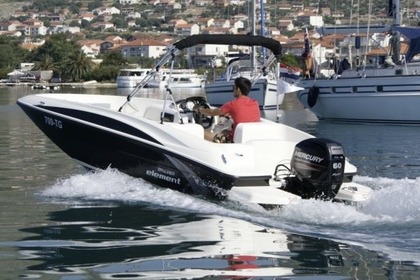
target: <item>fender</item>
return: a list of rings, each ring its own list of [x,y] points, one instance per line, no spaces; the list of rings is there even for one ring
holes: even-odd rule
[[[318,96],[320,92],[318,87],[313,86],[309,89],[308,93],[308,97],[307,102],[309,107],[312,108],[316,104]]]

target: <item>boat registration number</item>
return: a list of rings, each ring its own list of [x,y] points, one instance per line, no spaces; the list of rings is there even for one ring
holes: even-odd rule
[[[45,124],[61,129],[63,128],[63,126],[62,121],[56,119],[51,117],[45,116],[44,115]]]

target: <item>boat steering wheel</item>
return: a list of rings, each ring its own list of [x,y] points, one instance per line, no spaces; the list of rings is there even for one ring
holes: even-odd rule
[[[205,129],[210,128],[213,124],[215,119],[214,116],[206,116],[201,114],[197,112],[193,109],[196,105],[198,105],[203,108],[210,108],[210,106],[207,102],[205,98],[200,96],[192,96],[194,97],[190,97],[176,101],[177,107],[185,113],[191,113],[195,122],[200,125]]]

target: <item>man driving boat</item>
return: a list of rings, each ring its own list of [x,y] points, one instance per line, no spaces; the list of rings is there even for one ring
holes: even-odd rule
[[[248,95],[252,85],[248,79],[243,77],[239,77],[234,80],[233,93],[234,99],[224,104],[219,108],[204,108],[200,107],[194,108],[200,114],[207,116],[230,116],[233,121],[232,129],[215,135],[206,133],[205,138],[208,140],[212,140],[216,142],[224,142],[233,143],[233,138],[236,126],[240,123],[249,122],[259,122],[261,116],[258,101],[249,97]]]

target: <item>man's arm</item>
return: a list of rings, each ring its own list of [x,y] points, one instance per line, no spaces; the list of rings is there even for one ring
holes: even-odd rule
[[[218,116],[223,115],[219,108],[204,108],[198,107],[197,110],[197,112],[206,116]]]

